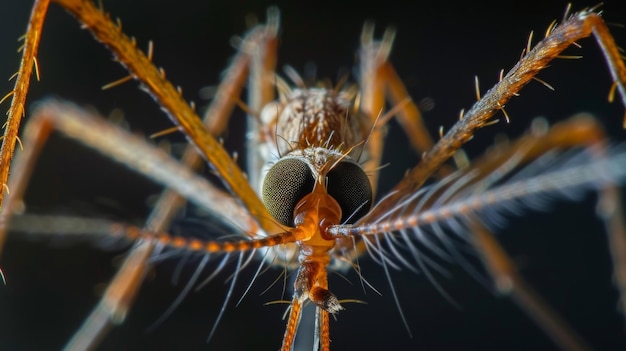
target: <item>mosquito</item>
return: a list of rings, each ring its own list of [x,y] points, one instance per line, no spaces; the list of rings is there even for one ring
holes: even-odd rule
[[[95,346],[111,324],[121,324],[146,273],[147,261],[167,255],[167,250],[200,252],[200,263],[231,258],[237,272],[243,267],[262,273],[270,264],[292,271],[293,295],[288,297],[287,320],[282,349],[291,350],[303,318],[314,320],[313,343],[324,351],[330,348],[330,316],[340,319],[351,299],[343,302],[327,282],[327,271],[354,271],[361,286],[370,284],[359,263],[367,255],[382,266],[386,278],[397,268],[418,271],[427,278],[440,268],[423,250],[441,259],[462,259],[462,249],[477,248],[498,292],[512,296],[560,347],[584,350],[586,344],[529,291],[491,235],[501,211],[526,207],[542,195],[600,186],[603,219],[615,227],[621,220],[616,190],[604,183],[624,176],[619,169],[609,169],[602,146],[605,136],[593,119],[577,118],[546,128],[538,121],[533,131],[514,142],[498,144],[495,150],[468,166],[459,148],[478,128],[492,123],[496,112],[503,121],[509,118],[505,105],[538,71],[570,44],[590,34],[570,34],[592,25],[606,57],[619,94],[624,94],[625,69],[615,45],[595,9],[569,13],[546,31],[546,39],[536,42],[530,39],[516,70],[502,74],[497,85],[488,92],[476,87],[478,103],[460,116],[460,123],[442,133],[437,144],[423,132],[417,107],[411,102],[388,58],[393,42],[393,31],[386,31],[381,39],[375,39],[371,24],[362,31],[357,85],[346,84],[311,86],[290,69],[284,79],[274,74],[276,42],[280,26],[278,10],[270,9],[266,22],[255,27],[235,44],[239,50],[206,113],[213,125],[202,127],[189,106],[151,63],[152,47],[143,52],[97,6],[85,1],[57,1],[105,43],[132,73],[111,86],[136,78],[151,93],[195,147],[182,156],[184,165],[201,163],[196,153],[199,148],[230,194],[213,187],[148,144],[90,117],[91,112],[68,103],[42,102],[21,140],[25,147],[16,161],[3,213],[4,224],[15,220],[8,217],[21,210],[20,201],[38,151],[51,127],[94,148],[170,188],[154,205],[155,210],[143,228],[108,222],[89,222],[88,231],[101,236],[124,237],[136,243],[92,314],[70,342],[68,350]],[[385,126],[393,115],[406,129],[415,149],[424,154],[421,162],[387,195],[375,197],[379,183],[376,177],[381,167]],[[166,233],[174,210],[181,205],[180,195],[235,224],[241,239],[207,240],[173,237]],[[259,157],[248,157],[248,173],[244,177],[230,156],[211,135],[220,134],[235,104],[250,112],[253,126],[248,154],[260,153]],[[237,100],[249,72],[247,87],[250,97],[244,105]],[[81,222],[71,220],[69,228],[55,221],[53,226],[69,232]],[[552,156],[557,150],[584,148],[567,156]],[[307,304],[315,307],[314,315],[300,315]],[[457,241],[446,241],[445,231],[455,232]],[[232,285],[242,284],[236,273],[227,280]],[[607,180],[587,170],[606,170]],[[401,298],[394,299],[405,324]],[[532,180],[546,186],[537,190],[529,185]],[[497,197],[505,189],[512,199]],[[615,256],[616,273],[623,257]],[[323,118],[312,118],[309,111],[317,111]],[[620,159],[610,154],[608,159],[619,165]],[[275,88],[279,93],[278,102],[272,102]],[[262,258],[256,266],[249,263],[255,258]],[[580,180],[567,174],[582,174]],[[285,187],[291,177],[297,181]],[[507,200],[523,202],[513,206]],[[259,196],[251,189],[260,187]],[[426,185],[431,178],[439,181]],[[562,184],[572,182],[571,189]]]

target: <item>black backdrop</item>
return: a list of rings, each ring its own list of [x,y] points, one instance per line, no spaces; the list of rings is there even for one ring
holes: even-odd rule
[[[566,2],[519,1],[490,7],[469,4],[388,2],[367,5],[354,2],[278,3],[282,11],[282,33],[278,65],[290,64],[301,71],[307,62],[315,62],[320,76],[336,79],[337,73],[351,66],[364,20],[375,19],[380,34],[385,26],[394,25],[399,32],[391,58],[415,100],[432,99],[436,106],[424,116],[434,136],[439,126],[450,127],[461,108],[468,108],[474,100],[473,75],[480,76],[483,91],[497,80],[499,69],[512,67],[525,44],[530,29],[540,38],[552,18],[561,18]],[[453,278],[438,276],[438,280],[461,307],[460,311],[445,300],[425,277],[403,271],[392,276],[414,338],[409,338],[395,306],[381,267],[363,258],[364,274],[383,293],[381,297],[368,288],[365,294],[355,274],[347,275],[353,286],[333,275],[331,285],[339,297],[365,300],[368,305],[350,304],[331,324],[333,350],[419,349],[438,350],[468,348],[522,350],[550,350],[555,348],[542,333],[511,301],[493,296],[458,267],[446,265]],[[511,219],[510,226],[499,235],[525,275],[597,350],[622,350],[626,345],[623,317],[617,312],[617,294],[611,282],[610,267],[603,228],[594,215],[592,195],[580,204],[560,203],[550,211]],[[0,289],[0,350],[58,350],[96,303],[99,290],[112,276],[124,248],[103,250],[61,238],[30,240],[11,235],[0,261],[9,283]],[[281,299],[280,287],[258,296],[278,273],[274,270],[258,281],[238,308],[230,304],[213,340],[208,345],[205,341],[224,298],[227,274],[197,293],[192,293],[166,322],[150,334],[146,330],[172,302],[184,284],[173,285],[169,282],[179,259],[158,264],[141,291],[126,323],[112,331],[102,343],[101,350],[172,350],[177,349],[276,350],[283,334],[283,305],[263,306],[265,302]],[[186,97],[201,106],[207,104],[197,95],[202,87],[215,84],[233,51],[228,38],[245,30],[244,16],[252,12],[263,18],[270,3],[247,1],[222,2],[180,0],[170,4],[139,1],[129,2],[105,0],[105,9],[121,18],[126,32],[137,37],[140,46],[155,40],[154,62],[165,68],[169,78],[184,89]],[[126,75],[106,51],[61,10],[53,5],[46,23],[39,59],[42,80],[33,84],[30,103],[51,95],[94,106],[104,114],[122,108],[133,131],[155,132],[172,125],[151,99],[131,82],[103,93],[99,86]],[[43,156],[27,198],[30,210],[45,213],[90,214],[140,223],[149,210],[145,200],[160,188],[63,138],[55,138]],[[467,148],[473,157],[493,142],[495,132],[519,135],[537,115],[556,121],[582,111],[594,113],[616,139],[625,139],[620,129],[623,106],[605,102],[611,81],[594,40],[581,40],[582,49],[569,49],[568,54],[584,54],[584,60],[559,60],[539,76],[557,88],[555,93],[534,82],[506,106],[513,122],[482,130]],[[18,1],[0,4],[0,77],[8,77],[16,70],[19,60],[16,41],[26,26],[30,5]],[[392,128],[387,161],[392,164],[383,171],[381,190],[389,189],[417,158],[409,150],[400,130]],[[626,15],[613,0],[604,5],[606,21],[626,24]],[[226,146],[242,153],[240,134],[234,121],[227,137]],[[626,43],[625,29],[613,27],[619,45]],[[183,278],[192,274],[194,259],[185,266]],[[3,83],[0,90],[10,91],[11,83]],[[242,293],[246,283],[241,283],[236,293]],[[577,3],[575,9],[595,3]]]

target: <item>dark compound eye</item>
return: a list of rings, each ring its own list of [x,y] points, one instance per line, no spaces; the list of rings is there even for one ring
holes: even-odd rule
[[[315,182],[313,175],[308,165],[302,161],[297,159],[283,159],[274,164],[265,177],[262,188],[262,199],[270,214],[277,220],[284,225],[293,226],[293,213],[296,205],[303,197],[312,192]]]
[[[351,162],[339,162],[331,171],[327,173],[327,191],[339,204],[342,210],[342,223],[348,220],[348,223],[352,223],[364,216],[368,212],[372,205],[372,189],[368,178],[364,171],[358,164]]]

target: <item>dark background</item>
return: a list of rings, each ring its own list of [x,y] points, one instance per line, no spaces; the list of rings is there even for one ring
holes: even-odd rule
[[[467,109],[474,102],[474,75],[479,75],[483,92],[497,80],[499,70],[514,65],[532,29],[539,39],[552,19],[561,17],[567,2],[519,1],[487,8],[474,4],[385,2],[370,5],[354,2],[277,3],[283,12],[279,65],[290,64],[301,72],[308,61],[317,64],[319,76],[335,80],[338,72],[352,66],[363,21],[375,19],[379,35],[385,26],[396,26],[398,33],[391,59],[416,102],[429,97],[435,102],[434,109],[425,113],[426,124],[435,136],[440,124],[449,129],[461,108]],[[436,275],[443,287],[462,307],[461,311],[448,302],[423,275],[395,271],[392,278],[414,338],[409,338],[396,308],[382,268],[363,257],[363,272],[383,296],[367,288],[365,294],[354,272],[347,275],[353,286],[336,276],[331,276],[331,288],[340,298],[364,300],[369,304],[351,304],[330,323],[333,350],[419,349],[553,350],[550,340],[509,300],[495,297],[458,267],[448,264],[452,279]],[[530,283],[598,350],[623,350],[626,346],[623,315],[618,312],[604,230],[594,213],[593,195],[578,203],[558,203],[552,210],[511,219],[509,228],[498,234]],[[0,350],[59,350],[95,305],[102,287],[113,275],[123,248],[104,250],[58,238],[34,240],[11,235],[0,260],[9,284],[0,288]],[[265,302],[281,299],[280,286],[258,296],[278,274],[277,270],[264,274],[238,308],[230,303],[211,343],[205,342],[225,295],[227,273],[197,293],[192,293],[163,325],[151,333],[145,331],[167,308],[185,284],[171,285],[170,280],[179,259],[159,263],[141,290],[125,324],[113,330],[102,343],[101,350],[201,350],[278,350],[282,336],[284,305],[264,306]],[[147,47],[147,40],[155,41],[154,61],[165,69],[172,83],[184,87],[185,97],[200,106],[207,105],[198,93],[202,87],[218,83],[220,73],[233,53],[228,38],[245,31],[245,14],[257,14],[263,20],[269,2],[238,1],[222,2],[180,0],[167,2],[104,0],[104,7],[115,17],[121,17],[125,32],[136,37],[140,47]],[[105,116],[115,109],[123,109],[132,130],[149,134],[172,125],[150,98],[132,83],[103,92],[99,87],[125,75],[124,70],[110,60],[111,55],[62,10],[52,5],[47,19],[38,60],[43,80],[32,84],[30,103],[51,95],[94,106]],[[54,138],[43,156],[27,197],[30,212],[83,214],[141,223],[150,209],[145,200],[159,191],[159,187],[62,138]],[[594,113],[616,140],[625,139],[620,127],[624,110],[619,101],[611,104],[605,101],[611,82],[596,43],[591,39],[581,40],[582,49],[570,48],[567,53],[586,57],[582,60],[558,60],[539,76],[556,87],[555,93],[533,82],[506,106],[512,121],[482,130],[466,148],[471,156],[478,156],[500,131],[515,137],[528,127],[531,118],[543,116],[555,122],[582,111]],[[18,68],[17,40],[26,27],[30,3],[15,1],[0,3],[0,77],[8,78]],[[381,190],[389,189],[416,160],[400,131],[394,127],[388,146],[390,167],[383,169]],[[626,15],[616,1],[606,1],[604,6],[606,22],[626,24]],[[226,146],[243,153],[238,119],[232,123]],[[626,28],[611,26],[619,45],[626,45]],[[234,299],[238,299],[248,282],[243,274]],[[194,258],[183,268],[183,278],[193,273]],[[576,1],[574,9],[596,4]],[[12,83],[2,83],[0,91],[9,92]]]

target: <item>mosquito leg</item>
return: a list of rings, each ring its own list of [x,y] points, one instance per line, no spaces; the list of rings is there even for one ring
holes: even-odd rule
[[[31,173],[37,156],[51,131],[55,129],[156,180],[175,190],[167,190],[153,211],[145,227],[152,232],[162,232],[169,222],[173,213],[182,203],[179,192],[198,204],[235,221],[245,232],[256,233],[260,230],[255,221],[229,196],[212,187],[186,168],[182,167],[161,150],[122,130],[115,128],[73,105],[54,102],[48,102],[42,104],[26,126],[24,137],[25,151],[17,155],[14,171],[17,175],[11,178],[14,191],[7,198],[7,210],[2,213],[2,222],[5,228],[10,220],[9,216],[18,205]],[[87,345],[95,345],[112,324],[118,324],[122,322],[141,283],[148,267],[145,263],[153,249],[154,243],[148,235],[144,237],[131,252],[94,311],[68,345],[68,349],[83,349]],[[253,249],[253,247],[242,245],[241,249]],[[197,198],[193,200],[193,192],[198,192]],[[221,245],[214,248],[221,249]]]
[[[422,116],[417,106],[410,98],[410,96],[400,78],[393,67],[389,62],[385,62],[380,68],[380,73],[383,77],[385,84],[387,95],[392,106],[401,105],[402,107],[399,111],[396,119],[402,126],[414,149],[419,152],[426,152],[431,148],[434,142],[424,124]]]
[[[261,109],[267,104],[274,99],[275,72],[277,43],[277,35],[279,27],[279,13],[277,8],[272,7],[268,9],[267,24],[254,26],[238,43],[238,51],[221,80],[211,104],[204,115],[204,120],[208,130],[212,135],[220,135],[226,128],[235,104],[238,100],[248,76],[248,90],[247,109],[255,115],[248,117],[247,126],[248,133],[247,144],[248,155],[256,155],[264,134],[259,132],[258,120]],[[248,181],[254,185],[258,184],[258,175],[263,164],[260,157],[248,157]]]
[[[32,173],[36,159],[50,132],[51,128],[50,123],[42,119],[34,119],[28,123],[22,138],[27,147],[22,150],[16,158],[12,171],[13,175],[10,180],[9,186],[11,190],[6,199],[2,210],[0,213],[0,250],[2,250],[4,242],[6,238],[11,216],[16,213],[21,212],[23,208],[23,196],[27,185]]]
[[[419,154],[424,153],[431,149],[434,142],[424,124],[422,116],[417,106],[412,100],[403,83],[393,67],[387,60],[393,41],[393,31],[388,30],[381,41],[373,41],[373,25],[365,24],[361,41],[360,60],[361,94],[360,106],[362,111],[368,115],[374,125],[372,132],[368,140],[368,150],[371,161],[365,166],[373,170],[380,166],[385,130],[384,125],[387,119],[381,121],[380,116],[392,117],[384,114],[385,95],[393,109],[397,109],[396,119],[402,127],[413,147]],[[443,167],[441,171],[444,175],[452,169]]]
[[[377,120],[384,114],[385,104],[385,96],[383,76],[381,70],[389,55],[395,34],[393,30],[387,30],[384,35],[382,40],[378,41],[374,40],[373,35],[374,27],[372,23],[366,23],[363,29],[361,37],[361,44],[359,54],[359,82],[361,91],[360,93],[359,110],[369,118],[372,126],[370,134],[368,137],[366,146],[368,155],[364,167],[365,172],[370,176],[370,181],[374,195],[376,192],[378,180],[376,171],[379,167],[381,163],[383,151],[384,139],[386,132],[384,125],[377,125]]]
[[[24,191],[38,153],[52,129],[56,129],[88,146],[99,151],[158,182],[171,188],[191,201],[225,218],[231,218],[243,231],[257,234],[260,230],[256,221],[233,198],[214,187],[191,171],[183,167],[163,151],[147,143],[142,139],[111,125],[83,110],[78,109],[75,105],[55,102],[48,102],[42,104],[25,129],[23,141],[25,145],[24,151],[20,152],[14,163],[14,174],[9,185],[14,189],[7,198],[6,207],[0,215],[0,238],[4,238],[11,214],[19,210]]]
[[[484,262],[496,283],[497,292],[507,295],[541,327],[552,340],[564,350],[581,351],[591,349],[547,303],[522,279],[515,268],[514,264],[489,231],[482,227],[477,220],[473,220],[471,225],[474,245],[481,253]]]
[[[267,211],[260,199],[252,189],[244,174],[218,141],[208,132],[197,115],[172,84],[167,81],[163,71],[156,68],[151,62],[148,56],[136,48],[134,41],[122,33],[119,27],[89,1],[85,0],[55,0],[77,18],[79,22],[110,50],[114,53],[118,61],[126,67],[134,77],[143,83],[146,89],[159,103],[168,114],[172,120],[195,146],[201,154],[220,175],[227,186],[242,202],[251,214],[261,222],[261,227],[268,232],[279,232],[280,230]]]
[[[268,23],[264,25],[258,25],[251,29],[238,43],[238,51],[226,70],[208,109],[204,114],[203,119],[210,133],[214,135],[220,135],[226,128],[234,107],[239,98],[247,77],[249,76],[250,82],[248,88],[248,108],[257,114],[263,106],[273,99],[274,73],[278,29],[279,25],[279,15],[276,8],[271,8],[268,12]]]
[[[607,225],[614,264],[616,281],[622,296],[621,301],[622,311],[626,311],[626,237],[624,220],[621,214],[621,201],[619,197],[619,190],[612,187],[606,187],[602,192],[599,210]],[[538,295],[532,291],[519,275],[510,270],[511,277],[502,273],[493,276],[495,278],[506,277],[507,280],[514,280],[519,289],[519,293],[512,296],[514,300],[518,302],[559,344],[572,346],[578,338]],[[413,103],[407,103],[398,116],[397,120],[402,124],[414,147],[418,150],[428,150],[432,145],[432,140],[425,131],[419,112]],[[598,126],[588,126],[584,123],[571,123],[574,132],[565,132],[551,133],[553,138],[561,139],[558,143],[574,145],[578,143],[601,140],[603,136]],[[409,97],[404,86],[390,63],[386,63],[380,67],[384,74],[388,89],[388,93],[392,104],[398,104]],[[506,259],[506,253],[501,249],[496,240],[487,230],[478,223],[474,223],[477,227],[476,238],[485,238],[474,243],[480,251],[484,251],[486,247],[493,247],[494,254],[499,251],[498,255],[503,257],[501,263]],[[548,138],[542,143],[533,142],[536,146],[530,156],[535,157],[545,149],[552,146],[539,144],[554,144],[555,140]],[[495,162],[492,167],[482,168],[487,172],[498,166]],[[488,246],[482,242],[487,240],[494,242]],[[438,174],[443,176],[447,173],[440,170]],[[606,31],[601,38],[610,36]],[[569,346],[567,349],[576,349]],[[411,129],[412,124],[415,128]]]
[[[440,142],[435,145],[416,168],[395,188],[396,194],[386,199],[366,217],[373,219],[387,211],[398,199],[405,194],[414,192],[436,171],[441,172],[443,163],[458,150],[473,134],[475,130],[485,125],[489,119],[499,110],[504,108],[504,104],[550,61],[574,41],[594,33],[607,59],[611,73],[624,98],[624,85],[626,81],[626,70],[613,40],[601,19],[596,13],[582,12],[573,16],[558,28],[550,28],[546,39],[541,42],[532,50],[504,77],[502,81],[488,92]],[[546,306],[538,295],[534,294],[516,274],[515,279],[519,287],[512,296],[544,329],[557,343],[570,349],[580,349],[572,345],[584,345],[577,342],[578,337]],[[625,258],[623,226],[620,226],[621,215],[611,215],[607,226],[619,229],[611,230],[609,234],[612,242],[618,285],[622,286],[626,280],[619,276],[623,271],[619,262]],[[379,65],[376,74],[370,74],[371,79],[380,79],[380,74],[384,73],[390,99],[393,104],[400,104],[408,95],[390,64]],[[401,110],[399,121],[405,118],[417,120],[413,105],[408,104]],[[430,138],[421,137],[422,146],[417,146],[413,131],[409,130],[409,137],[415,146],[429,149]],[[481,228],[477,236],[491,238],[491,234]],[[575,142],[574,138],[564,137],[571,142]],[[609,201],[618,205],[620,201]],[[479,251],[485,250],[477,244]],[[505,257],[504,251],[499,253]],[[589,133],[587,137],[593,139]],[[494,277],[496,281],[501,277]]]
[[[316,328],[315,333],[320,335],[315,339],[319,339],[321,348],[322,351],[330,351],[330,331],[329,327],[330,321],[329,316],[329,312],[321,308],[316,306]]]
[[[386,201],[397,202],[402,194],[413,193],[456,152],[466,142],[472,137],[475,131],[487,125],[492,116],[502,110],[507,102],[514,96],[544,68],[564,50],[577,40],[587,37],[593,34],[598,41],[608,63],[609,70],[616,84],[624,102],[626,102],[626,67],[619,55],[619,50],[601,18],[597,13],[589,11],[582,11],[572,15],[563,23],[555,27],[550,27],[545,38],[536,44],[534,48],[525,54],[514,67],[492,88],[464,114],[463,118],[452,127],[392,191],[393,193]],[[382,214],[377,207],[371,214],[375,216]]]
[[[302,303],[297,299],[299,298],[294,297],[290,306],[290,311],[281,349],[281,351],[291,351],[295,338],[297,331],[298,326],[301,318],[302,310]]]
[[[85,345],[94,344],[104,335],[111,322],[118,324],[122,322],[133,299],[142,281],[147,267],[146,262],[153,248],[153,243],[148,240],[140,243],[133,249],[104,295],[101,302],[96,308],[83,326],[76,334],[69,344],[68,349],[83,349]],[[220,133],[224,128],[243,85],[249,63],[249,53],[239,55],[231,66],[206,115],[209,132],[216,134]],[[179,206],[185,203],[179,195],[170,190],[166,190],[152,213],[146,227],[153,231],[162,231]],[[198,167],[201,160],[195,150],[188,148],[183,157],[183,163],[194,168]],[[272,31],[258,29],[250,34],[256,41],[260,41],[261,33],[272,32],[274,41],[277,28]],[[36,157],[28,157],[29,169],[32,169],[32,164]],[[250,49],[250,40],[246,38],[244,42],[246,48]],[[27,182],[28,177],[20,177],[22,185]],[[37,139],[40,145],[44,143],[45,137]]]
[[[412,145],[417,152],[423,153],[429,150],[434,143],[423,123],[421,113],[410,97],[404,85],[389,62],[388,58],[394,39],[394,30],[388,29],[384,34],[382,39],[378,41],[373,38],[374,27],[372,23],[366,23],[362,31],[359,55],[359,74],[361,94],[359,102],[359,109],[369,117],[372,128],[367,140],[367,160],[364,165],[364,169],[369,176],[374,195],[376,193],[378,178],[377,169],[381,166],[387,120],[380,119],[385,113],[386,95],[393,109],[398,107],[397,121],[402,125],[408,136]],[[344,240],[345,252],[353,252],[356,257],[366,251],[366,245],[361,241],[354,243],[350,240]]]
[[[175,191],[190,201],[209,210],[218,216],[231,219],[244,232],[257,233],[261,231],[255,219],[229,195],[211,185],[202,177],[183,166],[164,151],[148,143],[144,140],[110,124],[98,117],[69,103],[52,102],[42,103],[35,113],[54,121],[54,127],[66,136],[76,140],[85,145],[94,149],[155,181]]]
[[[415,151],[422,154],[428,151],[433,147],[434,141],[425,126],[421,113],[416,105],[411,99],[403,83],[391,63],[385,62],[380,68],[381,74],[385,83],[388,99],[391,105],[400,107],[395,119],[402,127]],[[467,166],[469,162],[464,153],[459,151],[453,155],[455,163],[458,168],[463,168]],[[453,170],[449,167],[442,167],[438,172],[437,176],[444,176],[448,174]]]
[[[294,343],[299,326],[302,326],[300,321],[302,317],[302,302],[301,296],[295,295],[290,306],[290,312],[283,340],[281,351],[292,351]],[[315,324],[314,349],[318,347],[323,351],[329,351],[330,347],[329,312],[319,306],[315,306]]]
[[[224,74],[213,99],[203,118],[206,129],[210,134],[216,136],[224,132],[245,82],[246,77],[250,74],[250,102],[248,107],[255,111],[258,106],[265,103],[265,99],[273,99],[273,80],[267,77],[271,70],[273,76],[273,68],[275,64],[278,25],[278,14],[275,9],[269,9],[268,14],[268,24],[256,26],[241,41],[239,50]],[[185,150],[180,162],[192,170],[200,167],[202,159],[193,145],[188,145]],[[170,200],[163,201],[173,205],[184,200],[175,193],[162,195]],[[151,216],[160,217],[157,205]],[[149,227],[160,232],[166,228]],[[260,88],[262,92],[254,92]]]
[[[82,329],[89,332],[82,332],[84,337],[73,342],[68,349],[82,350],[87,349],[90,344],[97,343],[104,334],[111,322],[119,323],[123,320],[135,294],[141,284],[145,272],[142,264],[149,256],[152,251],[152,243],[144,242],[133,250],[132,254],[127,258],[117,275],[117,279],[108,287],[102,300],[94,312],[85,322]],[[5,204],[4,210],[0,215],[0,239],[5,237],[10,218],[20,207],[25,189],[32,173],[33,168],[38,155],[53,127],[53,120],[45,118],[38,118],[34,117],[27,125],[23,139],[26,149],[18,155],[15,162],[14,173],[10,184],[14,191],[10,193]]]
[[[471,220],[470,226],[474,239],[473,246],[483,254],[485,264],[492,274],[497,291],[510,296],[552,339],[556,343],[566,350],[590,350],[586,344],[552,308],[525,281],[517,272],[512,261],[491,233],[476,220]],[[429,150],[432,145],[432,140],[424,128],[418,109],[412,104],[407,104],[397,119],[402,124],[415,149]],[[396,103],[407,98],[408,94],[392,66],[388,63],[383,66],[391,100]],[[489,173],[499,165],[494,162],[493,166],[481,168],[485,173]],[[449,169],[442,168],[436,175],[443,176],[449,174]],[[411,130],[411,125],[416,127]]]
[[[154,242],[147,240],[137,243],[126,258],[112,281],[108,286],[100,301],[65,347],[64,350],[89,350],[95,348],[113,325],[119,325],[124,321],[138,291],[142,284],[149,267],[146,262],[150,257],[154,248]]]
[[[68,350],[79,350],[89,343],[96,344],[109,328],[104,322],[110,320],[102,317],[111,316],[110,300],[114,303],[125,302],[123,309],[125,315],[143,280],[148,267],[149,252],[154,248],[154,242],[145,239],[134,246],[129,255],[107,289],[100,302],[83,325],[75,334],[67,347]],[[225,130],[236,100],[240,93],[247,75],[251,54],[245,50],[253,53],[259,51],[259,47],[267,47],[267,31],[256,28],[243,40],[242,49],[236,56],[227,70],[208,109],[204,116],[204,122],[209,132],[213,135],[218,135]],[[151,212],[145,227],[148,231],[157,232],[164,232],[179,208],[185,204],[185,199],[171,189],[166,189],[160,196],[155,207]],[[195,170],[201,165],[202,159],[192,145],[186,147],[181,161],[183,165]],[[137,276],[137,280],[130,280],[128,271],[133,271],[132,277]],[[114,318],[113,323],[120,324],[122,320]],[[124,288],[123,294],[117,293]],[[274,43],[276,36],[271,36]],[[277,31],[272,30],[273,35]],[[102,321],[97,323],[90,321]]]
[[[86,27],[91,28],[94,34],[100,34],[99,39],[113,48],[119,59],[131,69],[135,68],[139,72],[134,72],[135,76],[144,81],[148,81],[147,86],[153,91],[153,95],[160,100],[168,101],[165,105],[168,111],[182,111],[184,129],[193,129],[190,138],[194,140],[205,139],[198,147],[205,156],[209,154],[208,158],[216,157],[218,165],[218,171],[225,167],[228,171],[222,171],[234,192],[248,199],[243,201],[257,214],[262,214],[256,218],[265,219],[264,228],[274,228],[274,224],[266,213],[265,208],[257,198],[252,191],[248,191],[248,185],[241,173],[236,171],[237,167],[217,142],[200,127],[198,118],[194,118],[195,114],[171,85],[165,80],[163,72],[156,69],[150,62],[148,57],[135,48],[134,41],[125,36],[107,16],[101,12],[89,1],[65,0],[57,2],[79,18],[86,21]],[[10,115],[15,116],[23,115],[23,103],[28,85],[28,81],[34,62],[40,31],[47,8],[47,1],[38,1],[33,9],[32,16],[26,38],[23,62],[19,72],[16,89],[12,93],[14,97]],[[4,151],[14,147],[15,137],[11,135],[4,137],[2,153],[2,167],[0,167],[0,180],[8,174],[8,164],[13,152]],[[6,132],[14,130],[16,135],[19,120],[14,120],[18,122],[10,122]],[[0,195],[1,200],[4,191]]]
[[[24,108],[26,97],[28,91],[33,68],[36,68],[36,57],[40,40],[43,24],[50,0],[36,0],[32,10],[28,27],[24,40],[24,44],[22,48],[23,54],[19,69],[17,75],[14,90],[4,97],[6,98],[12,94],[12,101],[7,116],[7,120],[3,126],[5,130],[0,151],[0,185],[4,188],[0,190],[0,209],[2,209],[2,205],[4,194],[6,190],[11,162],[13,156],[21,119],[25,115]],[[3,238],[0,234],[0,249],[2,246]]]
[[[71,339],[66,346],[64,350],[82,350],[95,348],[113,325],[119,325],[123,323],[150,267],[148,261],[155,247],[155,241],[148,239],[137,241],[123,262],[120,268],[109,284],[100,301]],[[149,216],[145,226],[146,230],[153,232],[165,232],[174,216],[186,202],[179,194],[172,190],[165,189],[159,198]],[[190,161],[199,160],[195,150],[191,150],[196,157]]]
[[[275,99],[275,69],[277,57],[277,34],[279,26],[279,13],[277,8],[271,6],[267,12],[267,23],[263,32],[262,38],[244,41],[241,50],[251,57],[248,87],[248,107],[254,115],[247,115],[247,134],[246,147],[248,180],[253,187],[258,187],[265,159],[259,155],[259,146],[266,142],[267,134],[275,131],[263,131],[259,119],[262,108]]]
[[[496,289],[500,294],[508,296],[541,327],[552,340],[564,350],[587,350],[591,349],[577,334],[542,298],[534,289],[528,285],[517,271],[513,262],[491,233],[474,217],[470,225],[474,245],[481,255],[483,262],[494,281]],[[475,166],[479,169],[481,174],[490,174],[496,167],[522,147],[525,149],[525,159],[532,160],[546,151],[558,147],[570,147],[578,145],[591,144],[601,145],[604,138],[603,132],[598,124],[591,119],[579,117],[557,124],[545,136],[540,133],[532,134],[520,140],[508,150],[495,157],[486,157]],[[609,230],[609,243],[614,252],[626,249],[623,222],[620,211],[605,211]],[[617,189],[611,186],[607,186],[600,192],[600,203],[615,210],[621,201]],[[622,288],[619,275],[624,269],[624,254],[614,256],[614,262],[618,284],[618,288]],[[528,160],[519,160],[524,163]]]
[[[579,146],[587,147],[586,152],[593,152],[592,158],[601,158],[605,150],[605,136],[599,124],[593,119],[587,116],[581,116],[556,124],[548,130],[537,123],[530,133],[511,144],[498,146],[464,170],[461,183],[457,184],[458,177],[437,189],[437,194],[428,194],[424,197],[405,194],[407,201],[403,203],[395,203],[386,204],[384,199],[378,206],[383,206],[384,217],[368,217],[366,223],[377,223],[380,229],[368,231],[373,235],[408,228],[395,225],[405,213],[425,214],[437,206],[453,198],[455,194],[461,194],[468,191],[477,192],[508,173],[507,163],[516,168],[531,162],[551,150],[566,149]],[[487,269],[496,284],[496,289],[501,293],[509,296],[542,327],[547,334],[558,344],[568,349],[577,350],[584,345],[579,341],[579,337],[530,289],[517,273],[511,261],[490,234],[476,218],[469,217],[467,222],[468,238],[480,254]],[[617,257],[614,262],[617,275],[623,274],[624,245],[624,228],[619,226],[623,221],[622,215],[619,211],[619,193],[609,184],[601,186],[605,187],[600,194],[601,211],[608,220],[610,247]],[[423,223],[417,220],[410,225],[416,228],[429,225],[425,216]],[[453,215],[447,211],[440,212],[442,219]],[[618,289],[623,284],[619,280],[623,278],[618,276]],[[602,170],[597,168],[598,175],[602,176]],[[401,220],[409,222],[408,218]],[[367,232],[361,231],[361,236]]]
[[[619,305],[622,313],[626,315],[626,223],[624,219],[624,210],[620,194],[619,189],[613,187],[603,190],[603,195],[600,201],[598,211],[605,222],[607,228],[611,253],[614,264],[614,275],[618,290],[620,293],[620,298]]]
[[[409,94],[393,66],[388,61],[380,67],[387,89],[387,95],[392,106],[399,105],[403,106],[398,113],[396,120],[401,124],[403,129],[409,138],[414,149],[420,152],[424,152],[430,150],[434,143],[424,124],[421,113],[415,104],[410,98]],[[403,100],[408,102],[403,104]]]
[[[86,112],[70,104],[48,102],[43,104],[30,120],[25,129],[23,140],[25,147],[16,157],[10,185],[14,190],[7,197],[4,211],[0,215],[0,237],[4,238],[12,214],[22,209],[20,205],[37,157],[52,130],[56,129],[150,177],[167,185],[200,205],[223,215],[227,212],[232,211],[230,216],[247,232],[258,232],[258,227],[255,220],[229,196],[214,188],[203,179],[180,165],[161,150],[130,134],[91,116]],[[68,347],[82,349],[84,345],[97,342],[107,329],[110,323],[121,323],[142,281],[146,266],[144,263],[151,253],[153,245],[150,241],[143,241],[130,255],[105,293],[100,304]],[[149,227],[158,228],[163,226],[169,216],[161,214],[150,220]],[[198,197],[194,201],[192,193],[197,193]]]

